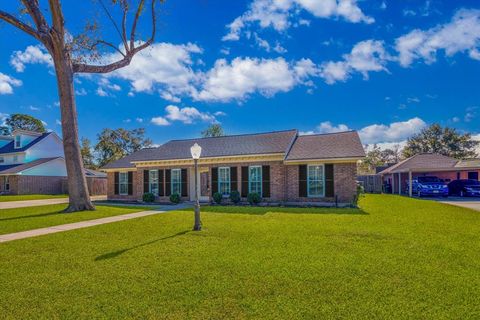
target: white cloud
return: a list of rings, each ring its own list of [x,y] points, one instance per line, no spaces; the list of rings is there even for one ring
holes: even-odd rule
[[[168,105],[165,109],[166,115],[152,118],[151,122],[156,125],[163,126],[169,125],[173,122],[177,121],[181,122],[185,124],[191,124],[197,121],[200,121],[210,123],[218,123],[216,117],[226,115],[225,113],[220,111],[213,114],[206,112],[202,112],[197,109],[193,107],[185,107],[181,108],[177,106],[173,105]]]
[[[135,120],[137,121],[135,122],[142,123],[143,123],[144,119],[142,118],[138,118],[138,116]]]
[[[40,111],[40,108],[36,107],[32,105],[30,105],[29,108],[29,110],[34,111]]]
[[[7,75],[0,72],[0,95],[11,94],[13,93],[13,87],[18,87],[22,85],[22,81],[19,80]]]
[[[87,95],[87,91],[83,88],[81,88],[77,90],[76,89],[75,94],[78,96],[83,96]]]
[[[332,123],[328,121],[326,122],[322,122],[317,128],[319,133],[332,133],[348,131],[350,130],[348,126],[344,124],[340,124],[336,126],[332,125]]]
[[[48,66],[53,66],[53,62],[50,55],[42,46],[38,45],[34,46],[30,45],[23,51],[14,51],[10,58],[10,64],[14,67],[17,72],[22,72],[25,70],[26,64],[45,64]]]
[[[257,92],[265,96],[272,96],[279,92],[286,92],[292,89],[296,84],[305,84],[308,77],[313,76],[318,72],[313,62],[308,59],[303,59],[293,64],[289,64],[283,58],[271,59],[260,59],[259,58],[236,58],[229,63],[224,59],[217,60],[214,66],[205,76],[201,91],[195,98],[198,100],[213,101],[229,101],[237,99],[242,100],[252,94]]]
[[[96,91],[96,93],[98,96],[105,97],[109,96],[108,92],[105,91],[102,87],[98,87]]]
[[[403,67],[408,67],[416,60],[423,60],[425,63],[430,64],[436,61],[438,51],[443,50],[448,57],[452,56],[460,52],[467,52],[472,59],[480,58],[478,49],[480,45],[480,10],[474,9],[461,9],[455,14],[450,22],[446,24],[437,26],[428,30],[415,29],[407,34],[396,39],[396,49],[399,54],[398,59],[400,63]]]
[[[383,124],[375,124],[367,126],[358,131],[362,142],[367,144],[385,142],[398,142],[406,139],[426,127],[427,124],[421,119],[416,117],[409,120],[401,122],[395,122],[387,125]]]
[[[192,70],[193,61],[191,56],[202,52],[201,48],[194,44],[176,45],[168,43],[157,43],[142,51],[135,55],[129,66],[118,70],[108,75],[110,77],[115,77],[127,80],[131,83],[133,92],[151,92],[155,89],[164,92],[163,96],[177,97],[178,95],[185,94],[192,95],[195,91],[194,84],[198,82],[200,75]],[[118,55],[113,55],[108,60],[114,60],[118,58]]]
[[[357,0],[323,0],[319,1],[311,0],[254,0],[249,6],[248,10],[227,26],[229,32],[221,39],[224,41],[236,41],[240,39],[242,30],[247,28],[254,24],[258,24],[261,28],[272,28],[277,31],[284,31],[290,27],[294,21],[293,25],[308,25],[308,20],[299,18],[300,11],[306,11],[314,16],[318,18],[342,18],[348,22],[357,23],[373,23],[374,19],[365,15],[357,4]]]
[[[151,119],[151,123],[152,123],[159,126],[166,126],[170,125],[170,122],[164,118],[162,117],[155,117]]]
[[[62,124],[60,120],[58,119],[55,120],[56,125],[61,125]]]
[[[324,62],[321,66],[321,75],[329,85],[339,81],[346,81],[355,72],[361,73],[365,79],[368,79],[368,73],[371,72],[388,71],[386,65],[390,58],[385,49],[382,41],[368,40],[357,43],[350,52],[351,53],[343,55],[343,60],[339,61],[332,61]]]

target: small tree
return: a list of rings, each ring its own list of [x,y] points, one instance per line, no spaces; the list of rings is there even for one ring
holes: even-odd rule
[[[436,153],[460,159],[469,158],[473,158],[477,156],[475,150],[479,143],[478,141],[473,141],[470,133],[462,134],[458,133],[454,128],[442,127],[438,124],[433,124],[419,133],[408,139],[407,144],[403,151],[403,155],[407,158],[419,153]]]
[[[106,128],[98,135],[98,141],[94,148],[96,153],[98,156],[98,162],[99,166],[103,166],[112,161],[115,161],[143,148],[152,146],[152,141],[149,139],[144,137],[145,130],[142,128],[128,130],[121,128],[113,130]]]
[[[96,169],[97,167],[95,163],[90,140],[87,138],[82,138],[81,141],[81,151],[84,167],[90,169]]]
[[[14,130],[18,129],[42,133],[46,132],[45,127],[41,120],[29,115],[23,114],[11,114],[5,121],[5,125],[3,130],[5,135],[11,134]]]
[[[212,125],[208,127],[208,128],[201,132],[202,137],[215,137],[224,136],[225,134],[223,129],[221,125],[219,124],[212,124]]]
[[[110,7],[118,7],[122,18],[120,23],[116,22],[104,0],[98,0],[98,4],[112,23],[116,32],[121,40],[121,48],[111,42],[99,38],[99,28],[97,23],[86,23],[84,31],[79,34],[71,34],[71,30],[67,31],[64,14],[60,0],[48,0],[49,7],[41,6],[39,0],[19,0],[20,13],[18,17],[0,9],[0,19],[15,27],[36,39],[43,45],[52,57],[56,75],[60,106],[65,159],[68,177],[69,205],[66,212],[89,210],[94,210],[94,206],[90,200],[86,179],[83,169],[83,165],[78,134],[78,125],[73,76],[79,73],[88,73],[105,74],[129,65],[135,55],[142,50],[150,46],[154,41],[156,30],[156,4],[161,0],[109,0]],[[140,41],[137,36],[137,28],[140,17],[148,6],[151,13],[152,25],[152,31],[150,37],[145,41]],[[118,60],[102,63],[102,52],[98,49],[107,49],[118,54]],[[127,32],[127,18],[132,11],[133,15],[130,32]],[[28,14],[32,22],[22,20]],[[45,12],[51,13],[47,18]]]

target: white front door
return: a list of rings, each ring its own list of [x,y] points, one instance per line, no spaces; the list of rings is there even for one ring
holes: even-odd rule
[[[209,169],[205,167],[199,167],[197,174],[197,180],[199,187],[200,191],[200,195],[199,200],[202,202],[209,202],[210,198]],[[190,200],[195,202],[195,178],[194,169],[193,166],[190,170],[190,176],[189,174],[190,180]]]

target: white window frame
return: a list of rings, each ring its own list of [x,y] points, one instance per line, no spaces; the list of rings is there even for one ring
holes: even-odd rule
[[[3,163],[5,163],[5,158],[2,156],[0,156],[0,164]]]
[[[4,191],[10,191],[10,189],[9,176],[5,176],[4,179]]]
[[[323,164],[317,164],[313,165],[307,165],[307,196],[310,198],[321,198],[325,197],[325,165]],[[321,181],[322,183],[322,194],[318,195],[311,195],[310,192],[310,181]],[[322,180],[311,179],[310,176],[310,167],[322,167]]]
[[[21,135],[16,135],[14,138],[14,148],[16,149],[21,148],[22,144],[22,139]],[[18,137],[18,141],[17,139]]]
[[[262,197],[263,195],[263,171],[262,166],[258,165],[254,165],[256,166],[250,166],[248,167],[249,173],[248,171],[249,176],[248,183],[248,187],[249,193],[252,193],[252,184],[255,183],[259,183],[259,186],[260,192],[254,191],[257,193]],[[252,169],[259,169],[260,174],[259,175],[259,181],[252,181],[251,177],[251,173]]]
[[[218,192],[222,194],[222,196],[227,197],[230,195],[231,191],[231,168],[229,167],[219,167],[218,170]],[[224,181],[222,178],[221,171],[226,171],[226,178]],[[222,188],[221,187],[223,183],[226,187],[226,192],[222,192]]]
[[[149,192],[157,196],[159,195],[159,170],[149,170]],[[156,178],[151,176],[154,175],[156,172]],[[155,186],[156,184],[156,192],[154,192]]]
[[[170,179],[171,185],[171,195],[175,194],[176,193],[180,196],[181,196],[182,190],[182,184],[181,169],[171,169],[171,175]],[[175,192],[175,185],[178,185],[178,192]],[[178,176],[178,181],[174,181],[174,176]],[[174,173],[175,171],[175,175]]]
[[[128,172],[119,172],[119,195],[128,195]],[[123,193],[122,191],[122,187],[123,185],[125,189]],[[123,180],[122,178],[123,176]]]

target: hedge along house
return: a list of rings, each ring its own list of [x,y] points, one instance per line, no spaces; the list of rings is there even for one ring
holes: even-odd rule
[[[258,193],[264,202],[284,203],[289,202],[328,202],[351,203],[356,193],[356,163],[365,156],[358,134],[352,131],[340,133],[300,136],[297,130],[289,130],[275,132],[170,141],[157,148],[143,149],[117,161],[111,163],[102,168],[108,174],[108,200],[141,201],[144,193],[154,193],[157,202],[168,202],[171,194],[178,193],[184,201],[193,201],[195,193],[193,162],[190,153],[190,147],[197,142],[202,148],[202,155],[199,161],[198,179],[200,186],[200,201],[211,201],[213,193],[219,192],[227,198],[231,191],[238,190],[244,202],[249,193]]]

